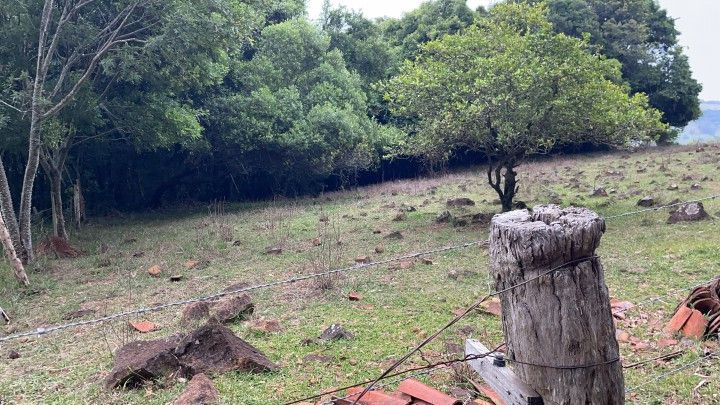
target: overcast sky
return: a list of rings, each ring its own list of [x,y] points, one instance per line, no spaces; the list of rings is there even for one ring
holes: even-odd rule
[[[715,72],[720,66],[720,0],[659,0],[660,4],[669,11],[669,15],[676,19],[676,24],[681,33],[680,42],[686,49],[696,79],[700,81],[704,87],[701,98],[705,100],[720,100],[720,74]],[[330,0],[335,5],[343,5],[349,8],[362,11],[366,16],[372,18],[386,16],[397,17],[421,4],[423,0]],[[315,19],[319,15],[323,0],[307,0],[310,17]],[[468,0],[468,5],[473,9],[480,5],[488,5],[493,0]]]

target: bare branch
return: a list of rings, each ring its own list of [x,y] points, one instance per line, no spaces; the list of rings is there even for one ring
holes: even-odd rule
[[[91,60],[82,76],[78,79],[74,85],[63,98],[43,114],[41,118],[46,118],[55,115],[65,107],[75,96],[84,83],[88,80],[105,54],[114,46],[125,41],[116,41],[117,37],[126,25],[130,16],[141,1],[138,0],[120,12],[116,18],[100,32],[111,31],[109,36],[105,41],[98,49],[94,56]],[[116,26],[113,30],[111,26]]]
[[[5,106],[22,114],[23,114],[27,111],[24,111],[13,105],[12,105],[5,101],[1,99],[0,100],[0,104]]]

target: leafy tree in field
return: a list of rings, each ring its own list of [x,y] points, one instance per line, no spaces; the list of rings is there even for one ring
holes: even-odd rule
[[[663,121],[674,127],[683,127],[689,122],[699,117],[700,113],[698,96],[702,89],[701,85],[693,78],[687,57],[678,43],[678,34],[673,19],[653,0],[547,0],[550,21],[555,25],[556,30],[579,38],[585,33],[590,34],[590,43],[599,47],[605,56],[619,60],[622,64],[623,77],[629,83],[633,93],[646,93],[651,105],[663,112]]]
[[[648,107],[646,95],[628,96],[628,89],[622,85],[619,62],[588,52],[588,41],[555,33],[547,19],[545,6],[531,6],[523,4],[500,4],[474,26],[457,35],[449,35],[425,45],[416,61],[406,63],[399,75],[387,84],[388,97],[397,113],[409,117],[417,123],[412,128],[415,153],[441,160],[460,150],[482,151],[489,158],[488,181],[501,198],[503,210],[512,210],[512,200],[518,189],[515,168],[530,154],[541,153],[557,146],[586,142],[619,146],[635,141],[655,139],[668,128],[660,122],[660,113]]]
[[[341,52],[330,49],[330,38],[304,19],[295,19],[268,26],[260,34],[252,60],[237,62],[224,84],[206,99],[208,133],[216,153],[225,155],[225,162],[233,169],[246,172],[255,171],[265,173],[277,188],[302,187],[323,177],[361,170],[372,165],[379,157],[378,149],[382,149],[381,134],[388,133],[366,116],[366,99],[360,76],[347,70]]]
[[[472,24],[475,18],[475,12],[468,7],[466,0],[431,0],[421,4],[418,8],[406,14],[401,19],[388,19],[381,22],[381,26],[388,41],[395,47],[399,47],[402,58],[410,60],[414,59],[423,43],[438,39],[447,34],[455,34]]]

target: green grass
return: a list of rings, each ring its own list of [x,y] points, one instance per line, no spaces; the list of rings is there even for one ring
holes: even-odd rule
[[[0,267],[0,304],[15,320],[5,333],[61,323],[65,313],[82,308],[96,309],[98,315],[214,293],[235,282],[261,283],[316,271],[326,265],[317,258],[323,249],[310,242],[324,230],[319,218],[326,214],[343,244],[332,249],[341,255],[338,266],[352,265],[357,254],[383,259],[418,251],[487,238],[486,226],[454,227],[433,221],[449,197],[468,196],[479,204],[466,212],[498,212],[493,195],[480,169],[431,179],[396,182],[320,197],[260,204],[239,204],[228,207],[225,215],[211,215],[205,207],[93,220],[84,230],[71,236],[75,244],[89,254],[76,260],[41,259],[30,271],[32,289],[18,288],[4,263]],[[415,264],[411,269],[370,268],[339,277],[330,290],[321,290],[313,281],[253,292],[257,316],[279,320],[284,330],[276,334],[257,334],[243,322],[230,327],[281,366],[279,372],[260,375],[230,373],[212,377],[225,403],[276,404],[377,376],[391,362],[453,317],[453,311],[470,304],[489,291],[486,249],[474,247],[433,256],[434,265]],[[652,362],[625,372],[626,384],[629,388],[695,359],[706,347],[717,351],[717,342],[682,341],[677,347],[659,349],[656,342],[664,337],[662,327],[686,292],[677,290],[720,275],[720,229],[716,220],[667,226],[667,211],[659,211],[608,221],[600,251],[611,296],[638,304],[617,327],[651,344],[648,349],[635,352],[628,343],[621,343],[623,361],[627,364],[685,347],[687,354],[666,363]],[[130,340],[166,336],[180,331],[178,308],[144,316],[162,327],[161,331],[142,336],[128,332],[123,322],[71,330],[0,346],[0,399],[8,403],[116,403],[161,404],[171,402],[182,390],[185,384],[169,380],[135,391],[106,391],[101,382],[112,366],[112,351]],[[635,202],[644,195],[653,195],[662,202],[720,193],[720,147],[713,145],[701,153],[681,147],[623,155],[612,154],[550,159],[522,165],[520,199],[531,205],[547,202],[554,193],[566,204],[582,205],[608,216],[637,209]],[[712,359],[647,386],[627,398],[632,403],[711,403],[720,401],[720,364]],[[491,346],[503,341],[499,318],[475,312],[423,352],[430,361],[449,358],[447,344],[461,344],[468,331]],[[301,345],[302,340],[315,337],[331,323],[339,323],[355,334],[355,339],[323,345]],[[442,390],[461,384],[445,369],[422,379]],[[401,222],[391,221],[398,209],[384,208],[389,203],[414,205],[418,209]],[[402,231],[406,238],[396,241],[385,240],[372,230]],[[618,190],[606,198],[589,197],[594,186]],[[163,278],[149,278],[145,270],[155,264],[163,266]],[[281,244],[285,251],[279,256],[264,255],[265,247]],[[183,263],[192,259],[210,263],[198,269],[186,270]],[[473,272],[455,281],[446,276],[451,269]],[[711,215],[720,215],[720,200],[704,204]],[[351,290],[364,295],[361,302],[349,302],[346,297]],[[306,360],[311,353],[329,357],[328,363]],[[170,274],[183,274],[180,284],[166,281]],[[17,349],[22,358],[7,361],[8,351]],[[702,183],[703,191],[688,191],[691,183]],[[666,191],[668,183],[680,184],[680,191]],[[423,365],[423,360],[416,355],[407,365]],[[387,250],[376,255],[374,247],[382,242]],[[623,177],[605,175],[610,170],[623,171]],[[693,174],[694,181],[682,181],[684,174]],[[664,173],[657,170],[663,162],[670,170]],[[99,254],[102,244],[110,250]],[[709,380],[695,391],[701,380]]]

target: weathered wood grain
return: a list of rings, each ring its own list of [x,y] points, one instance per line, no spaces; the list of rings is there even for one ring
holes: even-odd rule
[[[514,368],[517,375],[541,395],[546,404],[622,404],[624,400],[624,382],[620,361],[586,367],[592,364],[604,363],[618,358],[619,352],[603,270],[598,258],[567,266],[505,293],[501,294],[502,318],[509,359],[534,365],[515,363]],[[553,205],[535,207],[532,212],[525,210],[509,212],[495,216],[492,221],[490,242],[491,270],[498,291],[538,276],[551,269],[572,261],[594,256],[605,228],[604,220],[590,210],[579,208],[561,208]]]
[[[470,365],[482,378],[502,399],[506,405],[543,405],[543,400],[539,394],[515,375],[511,369],[507,366],[499,367],[493,364],[493,357],[486,357],[469,361]],[[489,349],[480,342],[476,340],[466,339],[465,352],[466,356],[488,353]]]

